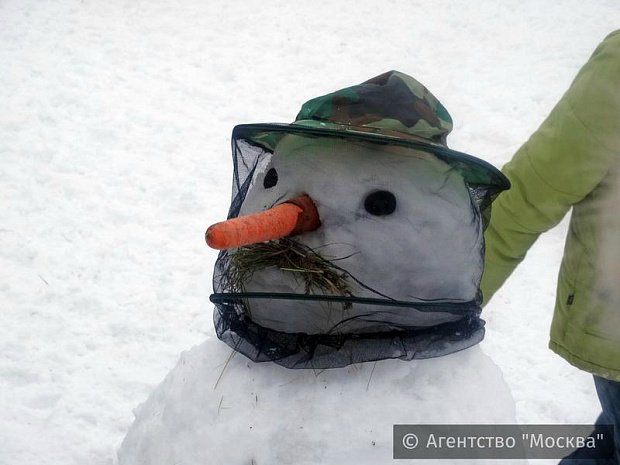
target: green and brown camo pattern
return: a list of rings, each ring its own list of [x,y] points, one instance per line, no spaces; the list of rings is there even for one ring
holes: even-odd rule
[[[346,88],[311,100],[305,103],[296,118],[295,123],[310,123],[314,121],[341,127],[358,128],[377,128],[383,132],[425,139],[445,146],[448,133],[452,130],[452,120],[446,109],[428,89],[412,77],[397,71],[391,71],[373,78],[361,84]]]

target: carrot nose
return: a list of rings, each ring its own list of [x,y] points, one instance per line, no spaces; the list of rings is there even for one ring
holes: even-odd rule
[[[289,200],[270,209],[257,213],[224,221],[210,226],[204,236],[209,247],[220,250],[239,247],[265,241],[274,240],[315,230],[321,225],[319,214],[313,201],[307,194],[297,198]]]

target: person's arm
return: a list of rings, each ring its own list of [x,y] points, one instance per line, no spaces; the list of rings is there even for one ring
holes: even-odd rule
[[[597,186],[608,171],[614,160],[620,156],[620,30],[611,34],[599,45],[590,59],[582,68],[568,90],[540,127],[520,149],[502,170],[512,184],[511,189],[501,194],[493,204],[490,224],[485,233],[486,246],[485,269],[481,286],[486,304],[522,260],[539,235],[558,224],[573,205],[585,197]]]

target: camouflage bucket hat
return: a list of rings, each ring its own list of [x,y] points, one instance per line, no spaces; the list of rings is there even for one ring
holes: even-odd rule
[[[510,183],[502,173],[489,163],[467,154],[449,149],[447,145],[447,136],[453,128],[452,119],[447,110],[428,89],[412,77],[397,71],[390,71],[359,84],[310,100],[303,105],[294,122],[290,124],[245,124],[236,126],[233,130],[233,140],[243,140],[272,152],[285,133],[313,137],[337,137],[373,143],[398,145],[432,153],[456,169],[471,187],[487,187],[493,195],[510,187]]]

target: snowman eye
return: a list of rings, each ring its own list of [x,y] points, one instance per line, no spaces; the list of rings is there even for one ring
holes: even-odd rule
[[[396,210],[396,198],[390,191],[377,191],[368,195],[365,200],[364,205],[365,209],[371,214],[377,216],[390,215]]]
[[[277,184],[278,180],[278,176],[277,171],[274,169],[276,168],[272,168],[268,170],[266,174],[263,182],[264,188],[268,189],[275,186]]]

